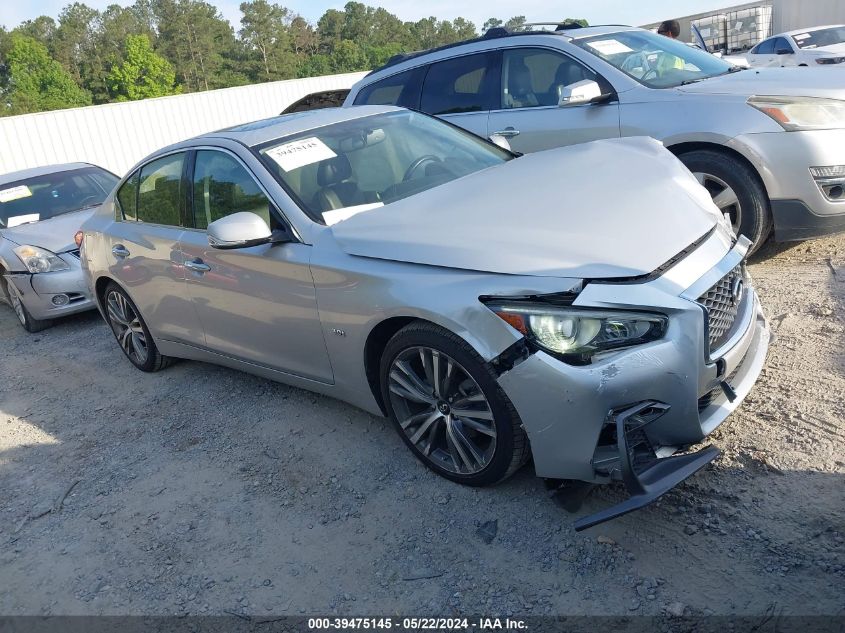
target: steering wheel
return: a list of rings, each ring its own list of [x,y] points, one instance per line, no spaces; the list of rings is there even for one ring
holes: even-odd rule
[[[412,179],[417,171],[424,165],[431,163],[438,163],[442,162],[439,157],[432,155],[425,155],[412,162],[406,171],[403,177],[403,182],[406,182]]]
[[[645,72],[641,79],[645,81],[658,78],[659,74],[657,68],[651,68]]]
[[[81,208],[85,207],[89,205],[89,200],[91,205],[100,203],[100,198],[97,194],[93,194],[85,197],[79,202],[79,207]]]

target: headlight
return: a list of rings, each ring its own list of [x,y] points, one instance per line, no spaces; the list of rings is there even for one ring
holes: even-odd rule
[[[27,245],[23,245],[14,249],[15,253],[25,266],[30,273],[40,273],[60,271],[70,269],[69,265],[55,254],[45,249],[39,247]]]
[[[596,353],[642,344],[662,338],[669,323],[667,317],[655,314],[619,311],[591,310],[572,308],[560,308],[540,304],[502,303],[488,303],[489,308],[510,325],[522,333],[539,346],[569,362],[584,364]]]
[[[773,97],[755,96],[748,99],[748,104],[772,118],[788,131],[823,130],[841,128],[845,128],[845,101],[840,100],[808,97]]]

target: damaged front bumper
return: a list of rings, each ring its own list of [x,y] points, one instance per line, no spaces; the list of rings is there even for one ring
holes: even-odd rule
[[[592,484],[624,481],[632,497],[619,506],[578,522],[579,530],[647,505],[718,456],[716,449],[705,449],[699,453],[675,455],[708,436],[735,410],[750,391],[764,365],[770,338],[769,328],[755,291],[749,288],[737,312],[736,326],[729,339],[710,354],[705,317],[696,297],[742,263],[745,250],[739,244],[709,272],[683,290],[661,279],[639,284],[598,284],[588,286],[578,299],[588,305],[626,309],[656,308],[669,316],[670,324],[664,339],[614,354],[587,366],[572,366],[540,350],[499,376],[499,382],[519,414],[530,441],[537,476],[548,479],[575,480]]]
[[[91,301],[88,287],[84,279],[78,255],[66,251],[57,255],[69,265],[69,270],[42,273],[12,272],[4,274],[5,280],[11,286],[10,291],[16,291],[20,299],[33,318],[40,320],[49,320],[93,309],[96,305]]]

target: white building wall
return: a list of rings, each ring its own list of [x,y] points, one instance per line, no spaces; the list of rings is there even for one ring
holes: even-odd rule
[[[779,33],[816,26],[835,24],[845,24],[845,0],[773,0],[773,33]]]
[[[99,165],[122,176],[131,166],[156,149],[206,132],[277,115],[293,102],[310,93],[351,87],[364,73],[345,74],[274,82],[122,103],[116,103],[0,118],[0,174],[37,166],[78,161]]]

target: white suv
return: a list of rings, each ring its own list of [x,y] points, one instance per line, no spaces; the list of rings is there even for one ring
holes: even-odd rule
[[[688,166],[724,213],[729,214],[735,231],[749,237],[757,248],[773,229],[779,241],[807,239],[845,230],[845,74],[838,69],[742,69],[682,43],[637,28],[613,26],[583,28],[560,27],[555,31],[510,32],[492,28],[484,37],[420,53],[395,57],[354,86],[343,105],[388,104],[423,110],[485,137],[506,137],[514,151],[525,153],[604,138],[623,136],[651,136],[659,140]],[[612,187],[621,180],[619,173],[596,174],[596,187]]]

